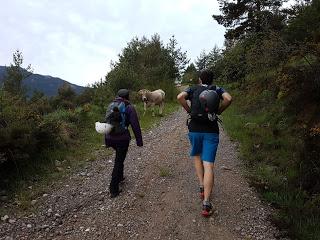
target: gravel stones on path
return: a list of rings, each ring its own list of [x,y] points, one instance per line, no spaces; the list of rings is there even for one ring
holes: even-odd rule
[[[198,183],[194,172],[193,163],[189,156],[189,143],[187,137],[186,119],[187,115],[181,110],[168,117],[163,118],[159,124],[152,129],[144,133],[144,147],[140,148],[136,147],[134,139],[131,143],[125,163],[125,180],[121,186],[122,191],[117,198],[111,199],[108,192],[108,186],[113,165],[113,156],[97,156],[97,160],[91,163],[85,168],[70,176],[66,182],[58,184],[44,195],[34,200],[33,213],[25,216],[1,216],[0,229],[0,239],[90,239],[221,239],[225,240],[242,239],[276,239],[280,232],[267,220],[273,210],[260,201],[254,189],[249,186],[246,180],[241,174],[241,164],[238,158],[236,144],[230,141],[222,131],[215,169],[215,186],[212,200],[214,207],[214,215],[207,219],[201,216],[201,201],[198,196]]]

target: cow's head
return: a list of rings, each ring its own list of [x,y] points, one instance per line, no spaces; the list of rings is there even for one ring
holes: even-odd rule
[[[150,91],[146,89],[142,89],[138,91],[139,96],[140,96],[142,101],[144,102],[148,102],[147,93],[151,92]]]

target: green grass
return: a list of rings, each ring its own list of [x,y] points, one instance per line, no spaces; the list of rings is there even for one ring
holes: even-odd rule
[[[151,128],[152,127],[157,125],[163,117],[167,116],[176,111],[180,108],[177,102],[166,102],[164,108],[162,116],[159,113],[159,109],[156,105],[155,110],[155,114],[154,118],[152,115],[152,111],[149,107],[144,115],[143,103],[134,104],[135,107],[138,114],[140,123],[142,130],[146,130]]]
[[[234,101],[230,108],[223,113],[223,124],[229,136],[240,143],[240,155],[245,165],[251,185],[255,186],[260,192],[263,199],[269,202],[279,210],[273,218],[274,222],[281,228],[287,230],[292,239],[308,239],[312,240],[319,239],[320,219],[320,201],[313,200],[313,198],[303,191],[299,184],[300,151],[303,144],[302,140],[293,124],[295,116],[286,115],[280,110],[281,102],[274,102],[268,106],[264,105],[260,109],[260,111],[250,111],[252,108],[247,104],[256,102],[248,96],[246,98],[242,96],[240,91],[229,86],[230,92],[234,99]]]
[[[159,168],[159,176],[162,177],[167,177],[171,176],[170,169],[166,167],[162,166],[160,167]]]
[[[32,211],[31,201],[37,197],[40,196],[53,187],[54,184],[62,182],[72,173],[86,166],[90,161],[94,161],[100,156],[105,156],[113,152],[109,149],[105,149],[103,135],[96,133],[94,129],[94,122],[103,118],[104,113],[99,113],[95,110],[90,115],[86,123],[81,126],[81,131],[75,140],[66,147],[62,149],[50,150],[44,152],[36,159],[31,164],[20,167],[17,173],[6,176],[7,180],[6,188],[8,192],[7,193],[12,201],[16,203],[16,208],[12,209],[4,209],[0,207],[0,215],[9,214],[11,211],[23,213],[26,211]],[[158,124],[162,118],[171,114],[179,109],[178,103],[170,102],[165,105],[163,117],[157,114],[152,118],[150,110],[143,116],[143,105],[140,103],[135,106],[140,119],[141,127],[143,131],[147,130]]]

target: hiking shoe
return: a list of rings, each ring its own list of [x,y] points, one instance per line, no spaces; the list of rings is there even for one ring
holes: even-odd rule
[[[116,192],[110,192],[110,196],[111,198],[115,198],[116,197],[120,194],[121,190],[120,190]]]
[[[203,201],[202,211],[201,213],[203,215],[201,216],[208,217],[212,214],[212,204],[209,202],[205,201],[204,203]]]
[[[204,187],[202,186],[200,186],[199,191],[199,195],[201,200],[204,200]]]

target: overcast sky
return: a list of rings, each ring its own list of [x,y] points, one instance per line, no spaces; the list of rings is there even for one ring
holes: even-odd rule
[[[110,61],[117,61],[118,55],[131,39],[136,36],[140,38],[144,36],[149,38],[155,33],[159,34],[165,45],[173,34],[181,47],[186,52],[193,62],[202,50],[210,51],[215,45],[222,48],[224,40],[224,28],[217,24],[212,18],[212,14],[219,13],[218,3],[214,0],[97,0],[0,0],[0,65],[9,65],[12,61],[12,53],[17,49],[22,51],[24,58],[23,66],[32,65],[35,73],[59,77],[72,83],[84,86],[95,82],[104,77],[110,69]]]

